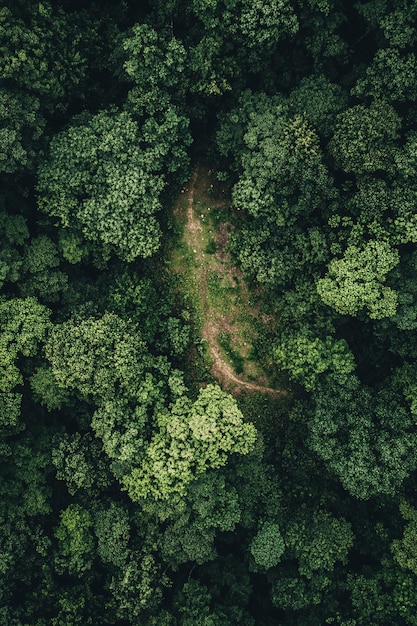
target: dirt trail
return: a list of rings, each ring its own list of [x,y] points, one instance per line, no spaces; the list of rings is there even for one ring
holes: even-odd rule
[[[212,372],[222,385],[235,393],[239,393],[244,390],[269,394],[279,396],[286,395],[286,391],[274,389],[270,387],[246,381],[236,375],[231,365],[225,361],[218,346],[218,338],[222,330],[214,320],[210,306],[207,289],[207,267],[204,260],[205,256],[202,234],[203,228],[194,208],[194,192],[199,173],[199,167],[197,166],[187,189],[187,219],[184,234],[184,240],[193,252],[194,256],[198,263],[198,273],[199,288],[203,310],[203,325],[201,333],[207,344],[210,355],[213,361]]]

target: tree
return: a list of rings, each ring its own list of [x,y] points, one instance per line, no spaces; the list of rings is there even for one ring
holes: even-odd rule
[[[70,504],[67,508],[62,511],[60,515],[60,521],[54,533],[56,538],[59,542],[59,551],[57,559],[57,566],[59,570],[66,570],[71,574],[80,574],[92,567],[92,558],[94,547],[94,539],[91,530],[93,525],[93,521],[89,512],[81,506],[77,504]]]
[[[118,397],[111,400],[105,400],[92,416],[91,425],[97,437],[101,440],[104,452],[111,461],[111,469],[116,479],[121,479],[140,463],[144,455],[145,443],[145,437],[148,427],[149,417],[148,413],[156,399],[160,401],[159,394],[160,390],[153,379],[149,376],[150,380],[146,381],[144,387],[143,400],[133,408],[127,399]]]
[[[307,391],[311,391],[317,386],[321,374],[331,372],[338,374],[350,374],[355,368],[354,358],[345,340],[336,340],[329,336],[323,340],[318,337],[314,337],[311,333],[305,332],[293,335],[284,336],[279,345],[274,351],[274,355],[280,367],[289,371],[290,377],[304,386]]]
[[[269,569],[279,563],[285,550],[285,544],[284,539],[281,533],[279,525],[269,521],[265,521],[260,527],[258,532],[253,539],[250,546],[250,551],[254,559],[256,564],[262,568]]]
[[[302,114],[314,129],[326,137],[330,135],[334,132],[337,116],[346,106],[346,96],[339,85],[330,81],[325,74],[319,74],[304,77],[299,84],[290,94],[288,101],[290,111],[293,115]]]
[[[413,27],[417,11],[417,5],[414,0],[410,0],[407,5],[397,6],[397,3],[388,3],[376,1],[370,3],[361,1],[357,5],[358,12],[363,16],[367,23],[367,28],[378,29],[382,32],[385,40],[393,47],[395,46],[401,49],[406,48],[414,43],[416,38],[416,34]]]
[[[362,309],[366,309],[370,319],[378,319],[395,316],[397,306],[397,294],[395,290],[385,285],[387,275],[400,261],[398,251],[385,242],[371,240],[364,245],[362,250],[355,246],[348,246],[342,259],[334,259],[329,263],[327,276],[319,280],[317,284],[317,290],[324,303],[332,307],[341,314],[357,315]]]
[[[391,548],[394,558],[402,568],[410,570],[417,576],[417,556],[416,545],[417,523],[417,511],[411,506],[409,502],[403,501],[400,505],[400,512],[403,519],[406,523],[404,530],[402,539],[397,539],[392,542]]]
[[[417,605],[417,597],[415,589],[415,575],[400,568],[392,559],[389,554],[385,554],[379,566],[372,568],[364,568],[364,574],[349,573],[347,579],[347,585],[351,594],[352,612],[356,622],[369,626],[376,624],[384,625],[388,623],[402,623],[412,626],[416,624],[415,610]]]
[[[129,550],[128,546],[131,530],[131,525],[127,510],[118,504],[111,502],[108,508],[97,511],[95,517],[94,530],[98,540],[97,551],[99,556],[104,563],[110,563],[113,567],[123,568],[126,564],[129,558]]]
[[[189,52],[189,67],[191,75],[191,91],[210,100],[239,87],[248,73],[258,75],[264,71],[269,74],[271,69],[266,62],[276,53],[278,44],[283,40],[293,37],[298,30],[298,22],[294,9],[287,0],[261,0],[253,3],[248,0],[238,3],[234,0],[216,0],[207,3],[200,0],[193,0],[187,7],[188,34],[184,39],[188,44]]]
[[[410,53],[406,54],[396,48],[384,48],[377,51],[371,65],[367,67],[365,75],[359,79],[352,91],[353,94],[363,99],[371,97],[378,101],[384,100],[390,102],[403,102],[414,98],[417,93],[417,84],[415,76],[417,68],[417,60],[414,53]]]
[[[159,248],[160,230],[154,214],[161,209],[160,194],[165,187],[163,177],[158,170],[160,164],[155,164],[153,151],[141,146],[141,138],[138,124],[126,113],[101,112],[94,116],[78,118],[73,126],[53,137],[48,156],[40,166],[38,173],[38,202],[41,209],[50,215],[59,218],[64,229],[69,228],[100,247],[104,256],[115,253],[128,262],[138,257],[150,257]]]
[[[82,35],[72,20],[59,8],[54,8],[48,1],[37,4],[5,2],[7,6],[3,6],[0,13],[0,39],[2,50],[2,57],[0,63],[0,77],[12,86],[41,99],[45,107],[50,110],[58,105],[65,109],[72,94],[77,85],[84,82],[85,74],[85,58],[82,53]],[[21,102],[28,101],[23,94]]]
[[[1,460],[0,469],[0,515],[2,530],[0,541],[1,571],[0,597],[4,615],[11,619],[10,623],[17,623],[29,614],[30,595],[36,595],[36,591],[42,583],[43,574],[48,570],[51,541],[49,530],[53,522],[50,517],[52,488],[50,457],[50,437],[44,428],[33,434],[27,430],[22,436],[14,436],[9,445],[9,455]],[[13,602],[17,588],[21,589],[18,603]]]
[[[38,99],[26,93],[17,94],[5,89],[0,89],[0,118],[2,127],[0,131],[1,150],[0,155],[0,172],[9,174],[28,168],[33,169],[35,160],[37,143],[43,132],[45,125],[45,120],[39,112],[40,104]]]
[[[60,296],[68,287],[68,276],[59,270],[60,262],[57,247],[52,240],[45,235],[41,235],[32,239],[26,249],[22,265],[22,272],[25,272],[27,279],[22,281],[21,291],[23,296],[30,295],[34,295],[47,302],[56,302]]]
[[[20,278],[22,263],[22,256],[20,247],[24,245],[25,241],[29,238],[29,232],[27,222],[23,216],[19,214],[11,214],[3,210],[0,213],[0,231],[2,239],[2,245],[0,251],[0,288],[6,282],[17,282]]]
[[[54,446],[51,451],[52,462],[56,469],[56,479],[65,481],[69,494],[74,495],[82,489],[88,493],[108,487],[111,482],[107,465],[103,457],[102,448],[99,441],[93,439],[89,434],[82,435],[78,432],[73,435],[66,434],[58,435],[54,438]]]
[[[188,485],[187,493],[179,506],[177,500],[152,503],[145,503],[145,507],[149,514],[158,516],[161,521],[165,521],[165,529],[161,538],[161,545],[160,550],[163,557],[175,570],[183,563],[190,562],[201,564],[213,560],[217,557],[216,540],[223,532],[235,532],[241,518],[240,499],[236,489],[231,482],[225,471],[217,470],[204,472]]]
[[[329,376],[316,394],[314,412],[309,422],[309,445],[326,464],[326,466],[338,476],[346,490],[355,497],[365,499],[381,494],[393,495],[397,493],[406,477],[417,467],[416,436],[411,413],[403,404],[394,384],[386,381],[387,388],[377,392],[362,385],[354,375],[344,376]]]
[[[325,165],[318,135],[310,120],[318,121],[309,106],[307,114],[298,108],[299,99],[304,103],[307,99],[305,86],[286,99],[280,94],[273,97],[247,92],[240,98],[239,107],[223,117],[217,140],[221,153],[232,159],[232,169],[238,171],[239,179],[232,189],[233,201],[237,210],[244,210],[251,217],[239,221],[239,227],[231,242],[231,249],[236,255],[242,265],[243,270],[261,282],[280,288],[292,286],[300,274],[301,267],[308,266],[309,273],[316,273],[327,259],[329,254],[323,222],[337,206],[337,192]]]
[[[394,173],[393,164],[393,159],[395,152],[395,144],[401,125],[401,119],[391,105],[382,100],[376,100],[368,107],[361,105],[356,105],[346,110],[339,115],[335,131],[328,147],[331,157],[335,159],[335,164],[345,172],[358,175],[376,172],[381,170],[390,174]]]
[[[45,407],[49,412],[60,408],[69,401],[70,395],[68,390],[59,385],[53,373],[51,368],[46,365],[42,365],[36,369],[30,377],[30,384],[35,402],[36,402]]]
[[[157,417],[158,429],[147,448],[142,466],[134,469],[123,481],[132,500],[137,501],[148,498],[158,500],[182,498],[186,494],[189,483],[208,470],[225,466],[231,453],[247,454],[253,446],[256,439],[256,431],[253,425],[244,423],[242,415],[232,397],[217,386],[210,385],[200,391],[198,399],[193,403],[185,397],[174,403],[170,412],[163,412]]]
[[[228,620],[227,616],[216,610],[211,607],[212,599],[209,588],[201,583],[197,580],[192,580],[185,583],[176,597],[175,604],[180,617],[179,618],[182,626],[191,626],[198,621],[203,626],[229,626],[231,622]]]
[[[272,219],[275,226],[293,225],[300,218],[304,219],[329,196],[330,191],[328,174],[322,160],[318,137],[315,131],[300,114],[287,117],[285,107],[273,107],[262,115],[253,115],[245,136],[246,151],[242,156],[243,174],[233,190],[233,200],[236,206],[246,210],[255,217],[265,216]]]
[[[337,560],[347,563],[347,555],[353,544],[353,534],[350,524],[343,518],[337,519],[326,511],[320,510],[306,515],[301,514],[295,521],[290,521],[284,534],[285,544],[290,554],[297,558],[299,573],[311,579],[321,570],[332,570]]]
[[[174,37],[162,36],[153,29],[150,25],[137,23],[128,31],[120,35],[113,57],[115,72],[122,80],[135,83],[128,95],[127,102],[128,109],[135,112],[138,116],[143,117],[151,116],[168,108],[174,104],[183,107],[188,83],[185,73],[187,58],[187,53],[181,41]]]
[[[15,298],[11,300],[0,300],[0,423],[8,432],[9,427],[15,428],[18,424],[22,394],[14,390],[23,384],[23,377],[17,365],[19,357],[33,357],[37,352],[39,344],[45,341],[46,334],[50,326],[50,311],[43,306],[34,298],[23,299]]]
[[[116,387],[120,386],[128,396],[134,398],[140,386],[147,354],[145,346],[140,337],[139,330],[112,313],[105,313],[100,319],[90,318],[81,321],[71,320],[55,326],[52,330],[45,347],[46,358],[50,361],[53,374],[59,386],[65,389],[74,389],[86,396],[90,395],[100,398],[101,403],[107,399],[112,400],[116,393]]]

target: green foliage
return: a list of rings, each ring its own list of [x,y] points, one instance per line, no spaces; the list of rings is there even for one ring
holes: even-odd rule
[[[187,490],[189,483],[208,470],[224,466],[232,453],[247,454],[253,446],[256,439],[256,431],[253,425],[244,423],[235,400],[217,386],[210,385],[200,391],[198,399],[193,403],[185,398],[179,399],[172,407],[171,411],[162,413],[158,417],[158,431],[154,436],[146,450],[146,454],[142,467],[134,469],[131,474],[124,479],[124,483],[132,500],[137,501],[149,497],[156,500],[183,497]]]
[[[59,218],[63,228],[70,228],[83,235],[87,240],[99,244],[105,256],[114,252],[127,261],[132,261],[138,257],[147,257],[155,253],[159,246],[160,230],[154,214],[161,208],[159,196],[164,187],[163,177],[158,173],[159,163],[156,163],[151,149],[142,148],[139,126],[127,113],[101,112],[94,116],[79,119],[69,129],[58,134],[52,139],[47,159],[41,165],[38,172],[38,195],[40,208],[48,214]]]
[[[342,89],[336,84],[332,82],[323,74],[304,77],[301,81],[299,86],[290,93],[289,100],[289,106],[292,114],[303,114],[308,122],[321,134],[328,136],[334,131],[337,115],[346,106],[346,99]]]
[[[169,579],[158,563],[149,545],[145,542],[141,548],[132,552],[128,563],[114,574],[109,582],[112,596],[107,608],[113,609],[117,620],[133,623],[143,622],[149,616],[149,623],[159,624],[154,616],[160,616],[165,619],[163,610],[161,606],[161,600],[163,593],[170,584]]]
[[[262,568],[269,569],[277,565],[281,560],[281,558],[285,550],[285,543],[278,525],[272,522],[265,521],[262,525],[260,529],[252,541],[250,546],[250,550],[256,564]]]
[[[90,435],[81,436],[79,432],[72,435],[65,434],[55,438],[56,442],[51,454],[52,462],[56,469],[56,479],[65,481],[69,493],[72,495],[76,494],[79,490],[84,490],[91,491],[91,488],[100,488],[107,487],[109,483],[109,479],[107,473],[99,442],[92,439]]]
[[[321,374],[330,372],[343,375],[350,374],[355,368],[354,358],[345,340],[335,340],[329,336],[323,340],[310,334],[300,334],[284,337],[282,342],[274,351],[274,355],[280,367],[289,371],[290,377],[304,386],[307,391],[311,391],[317,387]]]
[[[44,307],[34,298],[16,299],[0,301],[0,424],[7,427],[13,427],[17,426],[20,413],[21,393],[16,393],[13,389],[23,384],[23,378],[17,365],[19,357],[33,357],[37,352],[39,343],[45,341],[47,331],[50,325],[50,311]]]
[[[204,2],[200,0],[194,0],[186,8],[191,20],[190,25],[191,34],[195,34],[190,48],[191,92],[211,98],[221,96],[229,91],[242,80],[245,71],[259,72],[259,64],[265,68],[265,58],[272,58],[279,42],[293,36],[298,30],[299,25],[294,9],[287,0],[262,0],[256,3],[246,0],[238,4],[224,0],[215,0],[211,2]]]
[[[57,563],[58,568],[66,569],[70,574],[79,574],[91,568],[92,564],[92,555],[94,547],[94,540],[91,530],[93,523],[90,513],[78,504],[71,504],[61,512],[59,524],[55,530],[55,536],[59,543],[59,557]]]
[[[42,365],[30,376],[30,383],[35,400],[45,407],[49,411],[60,409],[62,405],[68,401],[69,397],[68,391],[59,385],[50,367]]]
[[[190,339],[190,330],[189,326],[184,324],[177,318],[169,317],[167,324],[169,339],[170,343],[172,347],[172,353],[175,355],[183,355],[187,349],[189,345]]]
[[[404,54],[395,48],[386,48],[377,51],[371,65],[367,68],[365,76],[359,79],[352,91],[354,95],[364,98],[371,96],[376,99],[382,99],[390,102],[394,101],[403,102],[416,96],[417,84],[415,76],[417,68],[417,60],[414,53]]]
[[[1,515],[12,520],[14,516],[23,520],[31,518],[36,519],[49,513],[51,509],[50,504],[51,489],[48,481],[50,470],[49,441],[41,436],[37,442],[32,434],[28,433],[17,442],[11,443],[11,456],[5,460],[5,464],[2,468],[3,484]],[[6,511],[14,499],[19,499],[19,505],[17,509],[12,506],[8,516]],[[44,534],[38,530],[39,535]]]
[[[298,560],[298,569],[300,573],[310,579],[314,577],[316,572],[320,570],[332,570],[337,560],[347,563],[347,554],[353,544],[353,535],[350,524],[344,518],[338,519],[327,512],[322,510],[314,512],[312,516],[302,517],[289,524],[285,536],[285,544],[287,548]]]
[[[39,113],[40,103],[38,99],[24,92],[18,97],[12,92],[5,89],[0,89],[0,117],[2,125],[0,132],[1,151],[0,156],[0,173],[13,173],[27,167],[32,168],[36,154],[35,147],[44,130],[45,121]]]
[[[397,539],[393,541],[391,547],[394,558],[399,564],[403,568],[410,570],[415,574],[417,574],[417,559],[416,544],[417,522],[417,512],[409,503],[404,501],[400,505],[400,512],[402,517],[406,523],[402,539]]]
[[[350,245],[341,259],[333,259],[328,266],[328,275],[317,282],[317,290],[324,303],[334,308],[338,313],[356,315],[364,308],[371,319],[378,319],[395,316],[397,308],[397,293],[391,288],[385,285],[387,274],[399,263],[400,258],[397,250],[391,248],[388,243],[381,241],[368,241],[362,249]]]
[[[19,354],[26,357],[35,356],[39,343],[45,340],[46,333],[50,326],[49,318],[51,313],[48,309],[37,302],[36,298],[29,298],[23,299],[16,298],[9,300],[2,300],[0,303],[0,322],[2,333],[1,339],[3,351],[8,353],[8,358],[14,358]]]
[[[273,604],[287,611],[297,612],[305,608],[308,615],[312,615],[313,611],[313,607],[321,604],[325,595],[329,590],[330,580],[328,576],[320,572],[316,572],[314,578],[308,579],[298,576],[296,571],[290,572],[274,581],[272,592],[272,600]]]
[[[387,554],[382,560],[381,567],[374,571],[369,567],[363,575],[348,574],[348,583],[351,593],[353,612],[359,622],[371,626],[375,624],[400,623],[415,625],[415,610],[416,604],[415,575],[400,569]]]
[[[385,102],[377,100],[368,107],[361,105],[356,105],[348,109],[339,115],[335,131],[329,145],[330,155],[334,158],[337,165],[346,172],[351,172],[359,175],[374,172],[381,170],[391,173],[393,170],[392,165],[395,144],[401,124],[401,120],[393,107]]]
[[[177,501],[159,503],[154,506],[146,502],[145,506],[149,513],[156,513],[161,520],[167,519],[166,526],[161,543],[161,552],[164,558],[175,570],[181,564],[189,561],[200,564],[214,560],[217,555],[215,539],[219,532],[235,531],[240,519],[241,513],[237,491],[226,480],[223,473],[208,471],[189,484],[186,496],[179,507]]]
[[[242,4],[242,10],[238,27],[244,37],[248,38],[248,43],[250,47],[255,48],[259,45],[267,49],[274,46],[279,39],[285,34],[295,34],[298,30],[298,20],[290,3],[285,0],[280,0],[273,2],[257,1],[259,2],[250,2],[246,0]]]
[[[0,76],[5,81],[39,96],[50,107],[59,103],[65,110],[67,101],[76,85],[83,81],[85,76],[85,61],[80,50],[81,34],[76,28],[72,20],[59,8],[55,8],[47,1],[35,5],[28,3],[13,3],[12,8],[3,6],[0,12],[0,44],[2,48],[2,57],[0,63]],[[67,45],[58,45],[64,41]]]
[[[184,73],[187,53],[181,41],[173,37],[169,39],[160,35],[150,25],[137,23],[128,32],[121,35],[113,59],[116,71],[122,79],[136,84],[128,94],[128,107],[133,109],[138,116],[147,115],[152,115],[167,108],[172,101],[180,104],[184,98],[187,82]]]
[[[209,0],[93,3],[5,0],[0,11],[0,179],[0,426],[0,623],[12,626],[120,626],[220,626],[417,625],[415,472],[416,452],[417,249],[416,0],[372,0],[347,3],[340,0]],[[195,202],[207,170],[231,186],[232,204],[225,186],[221,207],[211,209],[213,240],[203,237],[200,250],[212,255],[218,241],[222,251],[215,262],[240,263],[256,306],[256,349],[239,375],[243,358],[226,332],[218,338],[240,377],[252,380],[258,363],[284,392],[289,379],[302,386],[284,395],[243,393],[236,399],[216,386],[201,387],[213,375],[197,361],[199,323],[190,307],[189,285],[169,275],[170,228],[195,193]],[[221,299],[233,293],[206,269],[214,258],[201,255],[199,273]],[[175,195],[190,175],[189,147],[194,140],[193,164],[201,174],[176,203]],[[240,315],[247,316],[244,299],[235,303]]]
[[[183,585],[180,592],[177,597],[176,602],[180,616],[180,622],[182,626],[191,626],[198,621],[203,626],[229,626],[230,622],[225,615],[211,609],[211,604],[212,598],[209,589],[196,580],[191,580]]]
[[[149,391],[149,396],[144,398],[143,403],[132,409],[125,397],[104,401],[93,415],[91,425],[96,435],[102,442],[104,452],[113,461],[111,469],[116,478],[120,478],[126,473],[130,471],[133,466],[137,464],[143,454],[144,440],[143,436],[147,423],[147,405],[152,403],[155,399],[153,396],[157,395],[159,390],[154,386],[152,378],[144,389]]]
[[[131,529],[128,512],[120,506],[112,502],[108,508],[96,512],[94,530],[98,540],[97,550],[98,554],[104,563],[109,563],[116,567],[122,567],[126,565],[129,555],[128,543],[129,543]]]
[[[250,124],[244,138],[247,150],[243,157],[244,173],[233,189],[233,198],[235,205],[246,210],[256,217],[264,215],[273,218],[276,225],[283,226],[294,223],[301,216],[306,217],[322,200],[328,193],[328,178],[326,170],[322,162],[318,137],[316,133],[301,115],[287,117],[284,107],[278,107],[262,115],[252,115]]]
[[[21,289],[22,295],[32,295],[33,293],[41,299],[48,302],[56,302],[59,298],[62,292],[66,290],[68,286],[68,276],[61,271],[57,269],[60,264],[57,247],[47,236],[42,235],[31,240],[30,244],[26,249],[26,253],[23,259],[22,267],[22,271],[26,271],[30,278],[24,282]]]
[[[393,386],[377,392],[363,386],[354,375],[344,377],[338,376],[329,376],[316,396],[314,412],[309,422],[310,434],[309,444],[330,469],[337,474],[343,485],[354,497],[366,499],[378,494],[393,495],[397,493],[406,477],[417,467],[416,442],[412,415],[403,405]]]
[[[16,214],[9,214],[3,211],[0,215],[0,226],[4,245],[6,242],[13,245],[23,245],[25,241],[29,238],[29,232],[26,219],[22,215]]]
[[[70,320],[54,327],[45,347],[45,353],[51,364],[53,374],[60,388],[77,390],[84,395],[94,395],[103,399],[114,397],[117,385],[133,398],[139,387],[143,371],[145,352],[145,346],[136,327],[124,321],[114,313],[105,313],[100,319],[91,318],[80,321]]]
[[[373,0],[373,2],[358,2],[358,10],[372,28],[379,27],[387,41],[393,46],[398,46],[398,48],[404,48],[415,42],[416,34],[413,27],[415,18],[417,11],[417,7],[414,1],[409,2],[406,10],[394,3],[388,3]]]

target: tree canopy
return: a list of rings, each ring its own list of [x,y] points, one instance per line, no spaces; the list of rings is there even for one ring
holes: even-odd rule
[[[15,626],[293,626],[417,626],[417,601],[417,274],[417,0],[168,0],[104,2],[3,0],[0,15],[0,624]]]

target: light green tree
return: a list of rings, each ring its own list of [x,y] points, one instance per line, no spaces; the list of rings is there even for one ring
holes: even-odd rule
[[[343,374],[350,374],[355,368],[354,357],[345,340],[336,340],[328,335],[324,340],[308,332],[284,336],[279,345],[274,351],[274,356],[280,368],[287,370],[291,378],[304,386],[307,391],[311,391],[317,386],[320,375],[326,372],[331,372]]]
[[[59,551],[57,557],[56,564],[59,570],[66,570],[72,574],[79,574],[88,570],[92,567],[92,558],[94,550],[94,538],[92,533],[93,521],[90,512],[78,504],[70,504],[67,508],[62,511],[60,515],[60,521],[54,532],[55,536],[59,543]]]
[[[370,240],[363,247],[349,246],[346,250],[343,257],[339,259],[333,259],[328,265],[328,275],[317,282],[317,290],[323,302],[336,310],[340,314],[356,315],[364,309],[371,319],[378,319],[395,316],[397,308],[397,294],[395,290],[385,284],[388,273],[400,262],[399,252],[384,241]]]
[[[179,499],[186,494],[189,483],[208,470],[224,466],[232,453],[246,454],[253,448],[256,438],[256,431],[253,425],[244,422],[242,414],[238,408],[235,399],[217,386],[210,385],[200,391],[199,396],[194,403],[185,397],[178,400],[172,407],[171,411],[162,412],[158,417],[158,429],[147,447],[142,466],[134,469],[123,481],[132,500],[137,501],[148,498],[159,500],[172,498]]]

